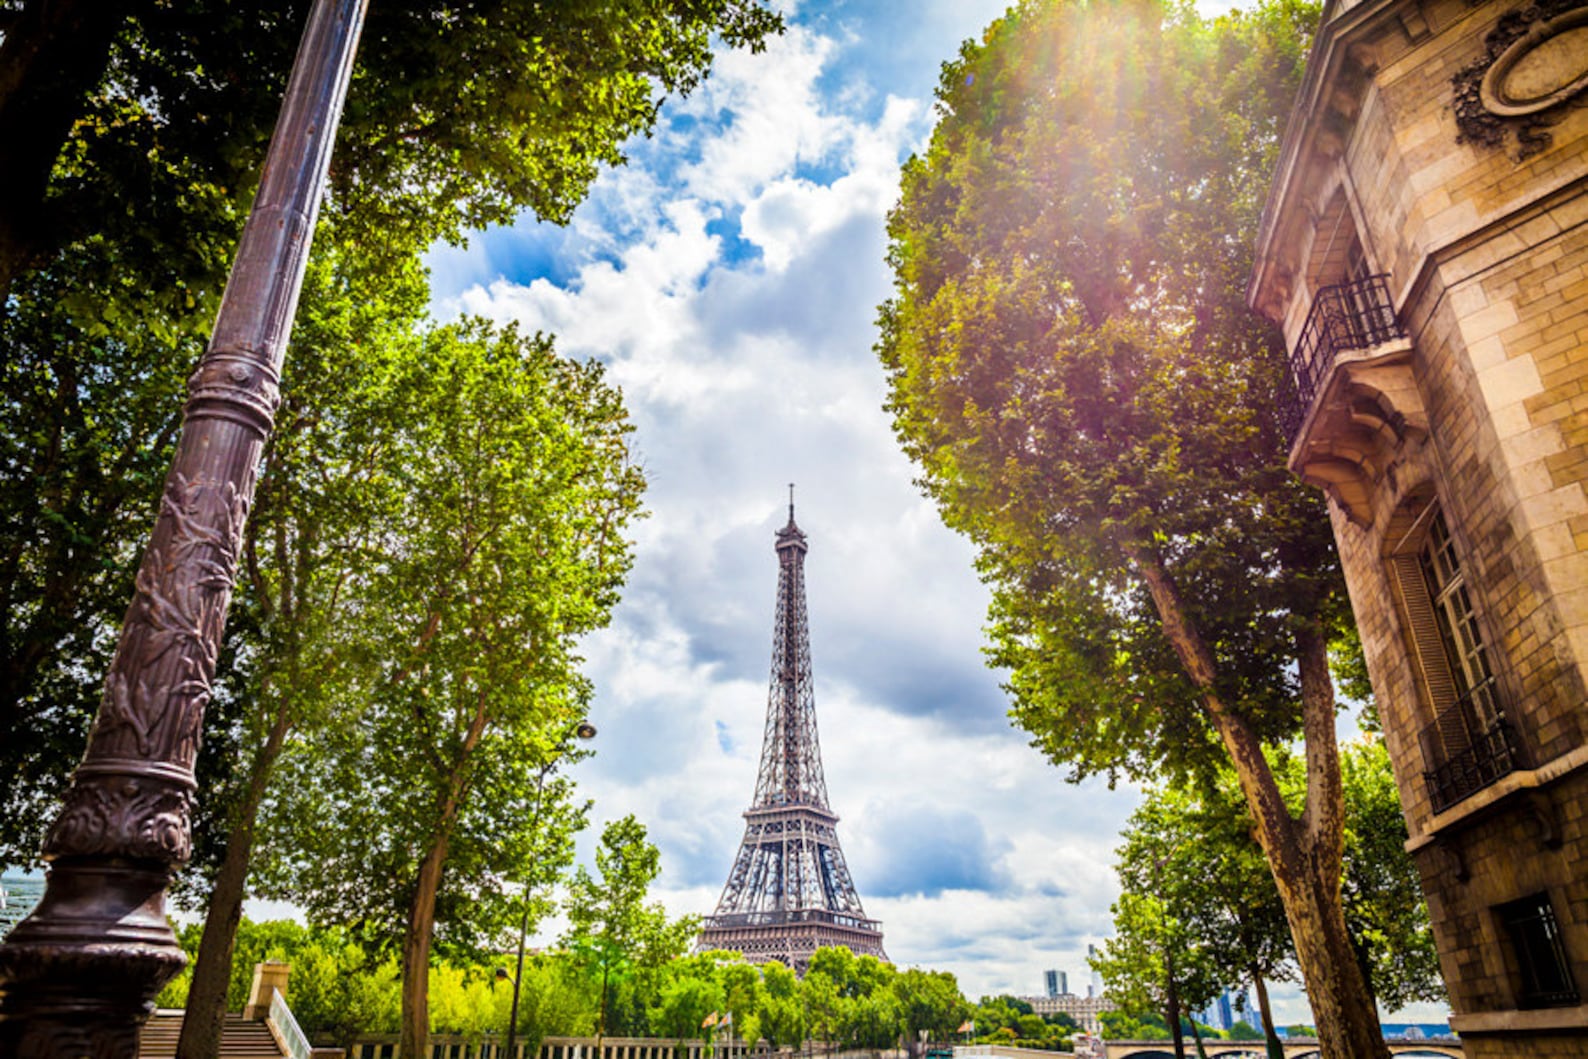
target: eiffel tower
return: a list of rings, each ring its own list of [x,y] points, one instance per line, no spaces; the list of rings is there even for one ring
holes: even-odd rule
[[[744,814],[747,828],[715,913],[705,919],[696,951],[719,949],[741,952],[751,963],[778,960],[803,975],[816,948],[846,944],[855,954],[868,954],[885,960],[880,922],[866,918],[839,845],[836,830],[838,816],[829,808],[817,734],[803,571],[808,539],[795,523],[791,485],[788,524],[776,534],[779,575],[770,688],[760,768],[752,805]]]

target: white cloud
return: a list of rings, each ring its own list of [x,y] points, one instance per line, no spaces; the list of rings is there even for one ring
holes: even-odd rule
[[[771,535],[782,522],[784,482],[798,481],[799,520],[812,539],[807,571],[820,732],[839,834],[868,913],[883,920],[888,951],[898,963],[953,970],[968,994],[1040,991],[1043,969],[1062,968],[1084,986],[1086,945],[1107,935],[1115,884],[1111,847],[1137,797],[1096,784],[1072,787],[1005,720],[1006,698],[980,655],[987,596],[971,569],[971,548],[942,527],[931,504],[918,495],[882,408],[885,381],[872,353],[874,307],[889,293],[883,216],[897,194],[899,158],[921,144],[930,114],[925,101],[876,91],[866,64],[888,44],[854,36],[845,25],[795,25],[762,56],[726,54],[700,93],[665,116],[666,131],[634,149],[635,165],[603,177],[567,235],[557,272],[564,281],[476,277],[443,290],[442,314],[465,311],[556,333],[563,351],[607,362],[634,415],[653,517],[637,527],[635,569],[613,625],[586,645],[596,687],[597,756],[575,767],[600,822],[635,812],[663,851],[659,896],[673,913],[712,911],[742,832],[760,753],[777,570]],[[899,47],[945,58],[1001,6],[980,11],[933,3],[899,20]],[[1299,993],[1275,989],[1282,1019],[1306,1018]],[[952,850],[921,840],[931,831],[953,838]]]
[[[727,121],[725,131],[702,142],[699,159],[681,173],[681,192],[714,202],[743,203],[755,189],[803,164],[810,165],[822,161],[843,142],[850,129],[847,121],[825,109],[816,82],[834,50],[834,42],[795,24],[757,56],[738,51],[719,55],[714,71],[705,86],[679,108],[681,117],[709,125]]]

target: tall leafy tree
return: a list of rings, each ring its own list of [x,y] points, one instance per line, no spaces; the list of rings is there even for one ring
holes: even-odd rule
[[[434,330],[405,359],[388,398],[407,413],[380,466],[403,500],[374,526],[380,552],[364,562],[354,618],[379,670],[373,680],[354,689],[343,706],[357,717],[284,754],[285,779],[271,795],[280,840],[268,878],[275,892],[300,901],[318,922],[361,923],[399,940],[403,973],[402,1055],[422,1055],[428,1027],[426,977],[436,932],[449,948],[477,949],[499,937],[520,907],[513,883],[536,883],[570,855],[570,810],[536,782],[539,765],[585,709],[589,688],[579,670],[578,639],[606,622],[630,561],[624,530],[637,511],[642,478],[627,456],[628,423],[617,391],[605,383],[600,365],[559,358],[547,339],[466,324]]]
[[[692,916],[671,922],[660,903],[648,901],[649,887],[661,870],[658,850],[648,839],[643,825],[630,814],[605,826],[596,853],[596,874],[580,865],[569,888],[567,909],[569,927],[563,939],[599,983],[599,1003],[596,1026],[597,1044],[607,1031],[608,1005],[614,982],[634,968],[654,968],[681,954],[698,928]]]
[[[1259,845],[1252,839],[1250,818],[1233,779],[1207,798],[1174,786],[1152,791],[1132,816],[1116,856],[1123,894],[1115,906],[1115,939],[1104,946],[1098,966],[1111,996],[1134,997],[1138,1006],[1166,986],[1167,965],[1159,954],[1172,944],[1194,950],[1191,996],[1178,997],[1187,1010],[1195,1009],[1225,990],[1255,988],[1272,1055],[1280,1054],[1268,997],[1268,982],[1294,977],[1293,951],[1283,907]],[[1166,994],[1157,996],[1156,1010],[1165,1010]]]
[[[1135,987],[1127,976],[1143,973],[1139,963],[1113,961],[1116,953],[1139,943],[1126,937],[1132,932],[1162,925],[1142,919],[1135,904],[1157,901],[1189,940],[1181,942],[1211,955],[1211,996],[1187,999],[1192,1008],[1222,991],[1254,985],[1272,1049],[1279,1049],[1265,983],[1294,977],[1294,953],[1280,897],[1253,834],[1253,822],[1234,776],[1225,771],[1214,786],[1197,790],[1169,787],[1152,790],[1131,818],[1116,856],[1123,894],[1115,909],[1118,944],[1104,947],[1110,995],[1129,996]],[[1443,999],[1427,914],[1413,862],[1405,851],[1406,829],[1382,740],[1369,736],[1342,748],[1345,815],[1344,895],[1346,928],[1374,998],[1392,1011],[1414,1001]],[[1306,796],[1306,776],[1296,755],[1275,751],[1269,757],[1288,804],[1297,808]]]
[[[889,219],[896,295],[881,308],[878,352],[888,372],[895,430],[948,524],[976,541],[980,573],[993,589],[991,661],[1009,671],[1015,718],[1071,776],[1207,776],[1226,762],[1236,775],[1284,905],[1319,1030],[1329,1055],[1363,1057],[1386,1054],[1368,989],[1346,933],[1341,886],[1344,810],[1327,647],[1348,612],[1323,503],[1285,470],[1286,441],[1274,414],[1285,371],[1279,337],[1244,307],[1251,237],[1299,73],[1312,11],[1283,1],[1206,24],[1187,8],[1149,0],[1031,1],[1019,4],[945,66],[937,96],[941,117],[927,152],[906,164],[901,201]],[[1289,809],[1263,749],[1303,737],[1308,791],[1299,816]]]
[[[232,721],[228,787],[208,793],[218,823],[203,829],[205,862],[184,885],[184,897],[208,909],[177,1053],[184,1059],[210,1057],[218,1047],[226,1005],[225,985],[257,833],[257,817],[279,757],[292,738],[313,738],[329,725],[351,723],[358,713],[346,707],[379,680],[380,627],[365,620],[370,569],[380,566],[396,542],[390,536],[394,514],[410,503],[394,466],[409,409],[400,379],[422,338],[417,328],[427,290],[417,267],[383,269],[380,297],[364,297],[358,258],[350,254],[331,226],[311,264],[305,286],[312,293],[298,326],[282,405],[243,542],[242,582],[235,605],[231,642],[241,647],[227,682],[226,718]]]
[[[310,2],[0,0],[0,268],[0,591],[0,861],[31,859],[86,733],[178,426],[183,383],[203,348]],[[340,297],[385,304],[429,244],[530,211],[542,219],[565,221],[601,167],[622,162],[622,143],[651,129],[662,98],[691,90],[709,71],[714,39],[757,50],[781,21],[756,0],[682,0],[548,5],[528,0],[466,0],[437,4],[398,1],[371,5],[321,217],[365,260],[336,286],[305,290],[301,315],[332,311]],[[231,724],[222,693],[212,729]],[[225,777],[201,774],[206,791]]]
[[[1113,906],[1115,933],[1091,958],[1091,965],[1103,978],[1110,999],[1123,1010],[1134,1013],[1161,1012],[1170,1033],[1178,1059],[1185,1059],[1182,1024],[1189,1014],[1218,995],[1218,958],[1210,942],[1196,935],[1194,925],[1179,916],[1174,903],[1157,894],[1126,891]]]

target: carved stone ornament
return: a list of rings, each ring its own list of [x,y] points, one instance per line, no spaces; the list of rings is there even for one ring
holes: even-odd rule
[[[1580,0],[1542,0],[1504,15],[1484,40],[1485,54],[1452,77],[1458,143],[1497,147],[1505,145],[1508,130],[1517,140],[1516,161],[1521,162],[1549,148],[1552,139],[1546,128],[1561,118],[1567,106],[1581,103],[1588,88],[1588,7]]]

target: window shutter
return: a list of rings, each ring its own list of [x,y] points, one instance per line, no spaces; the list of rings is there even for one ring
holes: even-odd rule
[[[1442,644],[1433,606],[1416,554],[1391,556],[1389,564],[1394,575],[1413,644],[1414,667],[1424,687],[1426,698],[1434,709],[1445,754],[1455,754],[1471,745],[1460,710],[1449,709],[1459,699]]]

